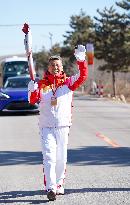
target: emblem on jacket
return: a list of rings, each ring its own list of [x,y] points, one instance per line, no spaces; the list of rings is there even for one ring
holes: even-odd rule
[[[51,85],[47,86],[44,84],[43,84],[41,89],[43,93],[44,92],[45,93],[50,91],[51,90],[51,86],[49,86]]]

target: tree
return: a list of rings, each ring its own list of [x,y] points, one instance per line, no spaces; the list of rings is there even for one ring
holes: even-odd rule
[[[116,5],[123,9],[125,12],[124,11],[123,15],[125,19],[124,23],[126,27],[125,36],[125,47],[127,51],[128,60],[127,64],[129,67],[130,70],[130,56],[129,58],[130,54],[130,13],[127,12],[130,10],[130,0],[123,0],[119,2],[116,2]]]
[[[65,60],[65,67],[67,71],[68,74],[70,75],[74,73],[75,73],[75,66],[74,62],[75,62],[74,52],[75,46],[79,44],[86,45],[86,43],[91,42],[92,42],[94,29],[93,26],[93,20],[89,17],[91,16],[86,16],[85,11],[84,13],[82,9],[81,10],[79,15],[72,15],[70,18],[70,31],[66,31],[66,33],[67,34],[63,35],[65,39],[64,42],[63,46],[61,50],[61,56],[63,56]]]
[[[129,59],[128,54],[128,50],[125,44],[126,38],[126,33],[127,27],[125,23],[124,23],[126,19],[124,15],[119,15],[116,11],[113,7],[113,6],[108,9],[107,10],[106,6],[102,12],[98,9],[97,11],[101,18],[94,17],[96,21],[95,26],[95,52],[95,56],[99,59],[104,59],[106,63],[98,68],[101,70],[105,70],[109,72],[111,71],[112,73],[113,91],[114,97],[116,94],[116,89],[115,72],[119,71],[128,70],[128,63]]]
[[[93,27],[93,20],[89,17],[91,16],[86,16],[85,11],[84,13],[82,9],[81,8],[80,15],[72,16],[70,18],[70,26],[72,30],[73,31],[68,31],[66,32],[67,34],[63,36],[67,39],[64,41],[64,45],[65,45],[69,46],[73,48],[74,47],[78,44],[82,44],[87,45],[85,44],[89,41],[92,41]]]
[[[126,10],[129,10],[130,8],[130,1],[128,0],[123,0],[119,2],[116,2],[116,5]]]

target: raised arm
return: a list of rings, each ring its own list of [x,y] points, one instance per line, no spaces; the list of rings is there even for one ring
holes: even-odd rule
[[[79,73],[73,76],[71,76],[68,80],[68,84],[67,82],[69,89],[71,89],[73,91],[75,90],[87,79],[88,75],[88,68],[87,61],[85,59],[85,54],[86,56],[85,52],[86,52],[85,46],[81,45],[78,45],[78,46],[75,50],[74,54],[77,60],[77,64],[79,71]]]

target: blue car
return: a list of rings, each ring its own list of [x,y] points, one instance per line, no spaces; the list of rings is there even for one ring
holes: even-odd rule
[[[16,77],[9,77],[4,85],[4,87],[2,88],[0,88],[0,113],[1,111],[3,112],[7,111],[8,112],[27,112],[29,111],[34,112],[38,112],[38,104],[33,105],[29,104],[28,99],[28,89],[27,91],[28,84],[30,80],[30,77],[28,76],[18,76]],[[36,80],[38,80],[37,78]]]

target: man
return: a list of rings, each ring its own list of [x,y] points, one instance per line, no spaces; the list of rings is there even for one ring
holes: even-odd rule
[[[38,84],[30,81],[28,86],[29,94],[29,103],[33,104],[40,100],[39,107],[40,112],[39,123],[41,135],[41,139],[43,159],[44,171],[44,180],[47,192],[47,196],[50,201],[54,201],[56,199],[56,195],[60,194],[64,194],[64,187],[63,187],[65,176],[67,157],[67,149],[69,130],[71,124],[72,97],[74,89],[75,90],[86,80],[88,72],[87,63],[85,60],[85,54],[86,50],[83,45],[79,45],[75,50],[74,54],[77,60],[77,64],[79,69],[79,73],[74,76],[67,78],[63,70],[62,59],[58,56],[51,56],[49,60],[48,70],[45,74],[42,80],[39,81]]]

